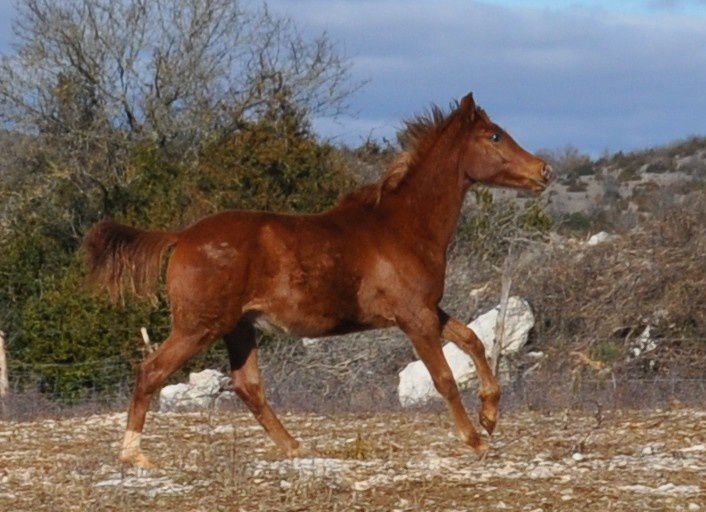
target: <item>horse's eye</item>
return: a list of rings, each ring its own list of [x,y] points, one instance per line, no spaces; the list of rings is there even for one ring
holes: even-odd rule
[[[490,137],[491,141],[496,143],[500,141],[501,139],[501,134],[499,133],[495,133]]]

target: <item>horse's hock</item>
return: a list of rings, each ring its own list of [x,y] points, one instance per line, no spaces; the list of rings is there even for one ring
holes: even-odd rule
[[[502,354],[510,354],[517,353],[527,343],[529,334],[535,322],[534,315],[528,302],[522,298],[514,296],[509,298],[505,320],[504,338],[501,350]],[[420,405],[438,396],[433,384],[431,376],[422,361],[417,360],[407,365],[399,374],[398,396],[401,406],[406,407]],[[471,357],[452,343],[447,343],[443,348],[444,355],[452,371],[454,377],[460,387],[467,385],[475,376],[476,370]],[[482,342],[487,356],[491,353],[496,341],[496,327],[500,309],[499,305],[480,316],[468,324]],[[504,373],[501,365],[500,374]]]

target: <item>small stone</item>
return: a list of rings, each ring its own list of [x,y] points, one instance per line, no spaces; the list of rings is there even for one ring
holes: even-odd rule
[[[580,462],[584,460],[585,458],[585,457],[582,453],[578,452],[577,452],[572,455],[572,459],[576,462]]]
[[[592,246],[598,245],[605,242],[609,242],[620,238],[620,236],[603,231],[595,234],[590,237],[586,243],[587,245]]]
[[[654,454],[654,450],[653,447],[648,445],[649,446],[644,447],[641,452],[641,455],[645,456],[649,456]]]
[[[361,481],[357,482],[354,482],[351,486],[351,488],[355,491],[361,492],[367,490],[371,487],[370,486],[368,481]]]
[[[229,424],[225,424],[227,425],[219,425],[212,431],[216,434],[232,434],[235,430],[234,426]]]
[[[306,337],[301,339],[303,347],[312,347],[316,345],[321,340],[314,338],[306,338]]]
[[[688,504],[688,510],[693,511],[697,511],[701,509],[701,508],[697,503],[693,503],[693,502]]]
[[[528,477],[534,479],[539,479],[550,478],[553,476],[553,472],[546,467],[542,466],[538,466],[533,469],[528,473]]]
[[[281,480],[279,486],[280,484],[280,488],[284,490],[287,490],[292,488],[292,484],[289,482],[285,480]]]

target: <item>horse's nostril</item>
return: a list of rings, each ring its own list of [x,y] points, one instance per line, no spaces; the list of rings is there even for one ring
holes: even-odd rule
[[[546,164],[545,164],[542,169],[541,173],[544,178],[548,180],[552,177],[553,171],[552,167],[550,165]]]

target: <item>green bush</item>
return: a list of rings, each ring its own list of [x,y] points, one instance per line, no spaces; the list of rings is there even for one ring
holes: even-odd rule
[[[40,391],[51,393],[65,399],[80,398],[88,392],[104,392],[124,380],[130,369],[141,357],[142,344],[139,327],[148,326],[154,339],[162,339],[168,330],[168,317],[163,308],[152,308],[135,301],[128,301],[123,307],[117,308],[104,297],[92,294],[82,286],[82,271],[77,260],[61,273],[47,275],[42,281],[42,293],[29,296],[19,309],[12,342],[12,358],[18,365],[31,368],[32,378],[39,381],[21,383],[36,385]],[[100,367],[102,371],[96,372],[95,362],[110,359],[111,365]]]
[[[592,223],[588,216],[581,212],[575,212],[565,216],[561,223],[564,228],[570,230],[568,231],[580,232],[580,233],[589,231],[592,227]]]
[[[613,363],[623,355],[623,345],[621,342],[613,340],[603,340],[591,346],[589,353],[592,359],[608,363]]]
[[[186,162],[153,144],[136,143],[126,161],[124,185],[94,190],[88,203],[81,201],[64,185],[53,188],[54,196],[46,197],[41,215],[16,216],[0,244],[0,307],[2,327],[9,335],[10,358],[17,375],[26,375],[21,385],[38,387],[41,391],[68,399],[79,399],[87,394],[111,389],[132,373],[131,369],[141,356],[140,326],[147,326],[154,341],[162,341],[169,332],[168,304],[162,293],[157,306],[129,298],[121,308],[111,304],[105,295],[95,295],[83,287],[83,268],[78,250],[82,234],[61,212],[67,208],[79,209],[85,221],[82,230],[106,213],[125,223],[147,228],[180,228],[205,215],[229,208],[258,209],[285,211],[319,211],[332,205],[353,183],[344,170],[336,149],[315,139],[303,117],[270,118],[244,126],[234,137],[207,145],[195,162]],[[202,355],[189,367],[212,363],[222,364],[226,360],[221,343],[219,349]],[[111,360],[110,366],[97,370],[96,362]]]

